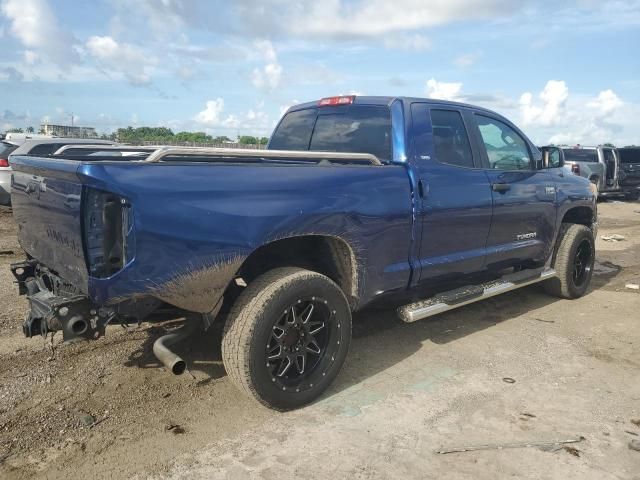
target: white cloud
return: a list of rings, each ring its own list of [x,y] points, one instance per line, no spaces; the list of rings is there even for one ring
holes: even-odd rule
[[[624,103],[612,89],[602,90],[597,96],[587,96],[580,94],[570,94],[568,86],[564,81],[550,80],[538,96],[540,101],[536,103],[530,91],[521,95],[519,105],[523,123],[540,143],[597,145],[607,142],[618,144],[626,144],[635,140],[625,135],[625,130],[639,129],[638,108]]]
[[[251,135],[268,135],[274,127],[274,123],[268,113],[264,111],[262,102],[258,102],[255,107],[250,109],[244,113],[232,114],[225,115],[225,103],[223,99],[219,97],[214,100],[210,100],[206,102],[205,109],[195,115],[193,120],[197,126],[204,127],[210,133],[213,131],[235,130],[244,132]]]
[[[60,27],[52,9],[46,0],[3,0],[0,4],[0,12],[10,20],[10,31],[25,47],[38,53],[48,60],[59,66],[64,67],[79,62],[80,58],[74,47],[76,41],[73,36]]]
[[[254,68],[252,75],[252,83],[257,88],[270,91],[274,90],[279,86],[283,70],[282,66],[278,62],[277,55],[275,49],[270,41],[266,40],[261,40],[254,43],[255,47],[266,63],[262,68]]]
[[[453,82],[449,83],[436,81],[433,77],[426,82],[426,93],[427,97],[437,99],[458,101],[462,100],[461,92],[463,83],[457,82]]]
[[[523,93],[520,98],[520,108],[524,125],[537,125],[546,126],[555,125],[559,123],[563,117],[565,104],[569,95],[569,91],[564,81],[549,80],[542,91],[538,96],[542,104],[534,104],[533,95],[529,92]]]
[[[206,102],[205,109],[200,112],[194,117],[194,121],[200,125],[212,128],[213,127],[238,127],[240,122],[235,115],[229,115],[225,118],[223,118],[224,107],[224,100],[219,97],[214,100],[210,100]]]
[[[468,67],[472,65],[482,56],[481,52],[462,54],[456,57],[453,62],[457,67],[463,68]]]
[[[272,43],[268,40],[259,40],[254,42],[254,46],[265,62],[270,63],[277,62],[277,55]]]
[[[222,98],[218,98],[214,100],[207,101],[205,109],[197,114],[194,119],[195,121],[204,125],[208,125],[213,126],[220,124],[220,116],[224,109],[224,101]]]
[[[155,36],[160,39],[175,36],[174,31],[184,29],[185,21],[189,14],[191,1],[187,2],[180,0],[110,0],[116,11],[111,23],[116,31],[123,34],[132,28],[149,27]]]
[[[430,50],[432,46],[431,41],[426,36],[419,34],[404,34],[400,35],[395,35],[387,36],[384,41],[384,46],[389,49],[394,49],[414,51],[423,51]]]
[[[597,98],[587,103],[587,107],[595,109],[602,115],[607,115],[622,107],[624,103],[620,99],[611,89],[606,89],[608,90],[601,91],[597,97]]]
[[[157,62],[155,58],[147,54],[142,50],[132,45],[118,42],[110,36],[91,36],[86,43],[86,47],[88,52],[98,63],[104,70],[108,74],[115,72],[120,74],[126,78],[128,82],[134,85],[147,85],[151,83],[151,74],[153,67]]]
[[[455,21],[483,18],[490,18],[497,15],[505,15],[519,8],[518,4],[499,0],[486,0],[480,5],[475,0],[437,0],[433,1],[415,0],[360,0],[352,3],[342,0],[325,0],[321,2],[311,2],[299,9],[292,22],[287,22],[294,32],[302,35],[333,36],[375,36],[397,31],[405,31],[435,26]]]

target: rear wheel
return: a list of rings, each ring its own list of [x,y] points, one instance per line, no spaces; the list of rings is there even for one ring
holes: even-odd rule
[[[224,330],[222,350],[223,359],[228,375],[235,384],[261,403],[269,407],[280,410],[294,409],[314,400],[330,385],[337,375],[346,357],[351,337],[351,314],[348,303],[341,289],[329,278],[315,272],[297,268],[279,268],[270,271],[255,279],[240,295],[230,313]]]
[[[595,244],[592,230],[586,226],[577,224],[563,224],[558,240],[559,244],[555,253],[552,267],[557,271],[557,277],[545,282],[545,288],[548,293],[562,298],[573,299],[583,296],[587,290],[592,276],[595,259]]]

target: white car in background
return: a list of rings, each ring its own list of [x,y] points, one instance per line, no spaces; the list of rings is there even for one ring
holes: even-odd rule
[[[25,134],[7,134],[7,137],[0,144],[0,205],[10,205],[11,179],[10,155],[50,155],[54,153],[63,146],[72,144],[85,145],[114,145],[115,143],[111,141],[91,139],[65,138]]]

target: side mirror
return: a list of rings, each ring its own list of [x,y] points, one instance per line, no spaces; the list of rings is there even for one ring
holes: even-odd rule
[[[542,153],[542,169],[557,168],[564,166],[563,156],[559,148],[553,147],[542,147],[541,151]]]

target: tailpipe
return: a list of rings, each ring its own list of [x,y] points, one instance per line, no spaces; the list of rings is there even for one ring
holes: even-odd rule
[[[187,318],[185,324],[181,327],[172,332],[157,339],[153,345],[153,353],[160,362],[175,375],[182,375],[186,370],[186,362],[180,357],[170,350],[169,347],[185,339],[195,332],[199,323],[193,318]]]

